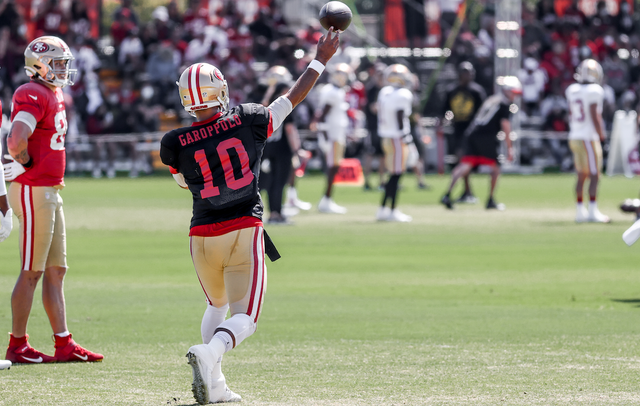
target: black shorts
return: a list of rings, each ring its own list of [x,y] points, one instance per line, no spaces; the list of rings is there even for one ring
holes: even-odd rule
[[[493,160],[497,160],[497,151],[499,144],[496,136],[474,135],[465,138],[465,147],[463,156],[467,156],[484,157]]]

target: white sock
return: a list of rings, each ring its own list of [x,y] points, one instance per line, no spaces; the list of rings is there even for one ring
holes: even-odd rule
[[[221,355],[237,346],[256,331],[257,325],[249,315],[239,313],[234,315],[219,325],[217,331],[209,344]]]
[[[589,204],[589,210],[590,212],[594,212],[598,210],[596,201],[590,201]]]
[[[584,204],[581,202],[580,202],[576,204],[576,207],[577,211],[582,211],[584,208]]]
[[[289,186],[287,190],[287,200],[296,200],[297,198],[297,190],[293,187]]]
[[[62,338],[66,337],[70,335],[70,333],[67,329],[67,331],[65,331],[61,333],[56,333],[55,336]]]
[[[213,337],[215,332],[215,329],[225,320],[229,306],[228,304],[227,304],[219,308],[208,304],[204,314],[201,325],[201,333],[202,339],[205,344],[209,343]]]

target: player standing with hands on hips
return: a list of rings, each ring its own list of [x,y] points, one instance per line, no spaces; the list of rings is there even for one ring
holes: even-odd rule
[[[7,137],[7,143],[10,162],[4,165],[4,174],[7,181],[12,181],[9,190],[9,201],[19,220],[20,238],[21,271],[12,294],[12,331],[6,358],[15,363],[34,363],[82,361],[86,362],[101,361],[104,356],[86,350],[74,342],[67,328],[63,283],[67,271],[66,252],[65,224],[61,198],[58,192],[64,187],[66,118],[62,87],[72,84],[70,63],[74,59],[66,43],[57,37],[45,36],[33,40],[25,50],[25,69],[31,81],[17,89],[12,100],[11,129]],[[42,301],[54,333],[55,353],[53,357],[36,350],[29,345],[26,331],[36,286],[42,277]]]
[[[259,104],[243,104],[230,109],[227,84],[221,72],[211,64],[197,63],[184,70],[178,82],[179,92],[183,107],[198,119],[192,126],[174,130],[166,134],[161,141],[160,155],[163,163],[169,166],[179,186],[190,189],[193,199],[193,216],[191,221],[190,240],[192,258],[197,275],[206,296],[207,306],[201,325],[202,344],[191,346],[187,356],[193,375],[192,391],[198,404],[241,401],[241,397],[228,389],[221,367],[222,356],[255,332],[266,288],[265,251],[273,261],[280,256],[263,229],[263,206],[258,190],[258,179],[262,154],[267,140],[299,103],[303,101],[339,46],[339,37],[331,29],[318,41],[316,57],[288,92],[265,107]],[[228,308],[232,316],[225,320]]]
[[[599,175],[602,169],[602,148],[601,143],[606,140],[602,117],[604,94],[601,84],[603,77],[603,70],[599,63],[591,58],[580,63],[576,70],[575,78],[578,83],[571,84],[566,90],[566,97],[569,105],[570,119],[569,145],[573,154],[575,170],[577,174],[576,193],[577,200],[575,222],[588,222],[609,223],[610,219],[598,210],[596,200]],[[583,187],[587,178],[589,178],[589,209],[585,209],[583,203]]]

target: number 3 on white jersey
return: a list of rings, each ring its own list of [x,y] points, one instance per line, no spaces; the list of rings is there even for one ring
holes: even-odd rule
[[[52,150],[63,150],[64,146],[65,136],[67,131],[68,125],[66,118],[66,111],[57,112],[54,118],[55,125],[56,131],[52,136],[50,146]]]

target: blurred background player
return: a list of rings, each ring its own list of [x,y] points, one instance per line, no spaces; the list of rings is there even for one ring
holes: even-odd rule
[[[4,175],[4,171],[0,171],[0,242],[4,241],[11,233],[13,225],[13,212],[9,205],[9,202],[7,198],[7,193]],[[4,156],[2,142],[0,142],[0,157]],[[0,127],[2,124],[2,117],[0,113]],[[0,102],[0,112],[2,111],[2,105]],[[0,364],[0,369],[3,369],[1,365]]]
[[[485,91],[479,84],[474,81],[475,77],[475,70],[473,66],[470,62],[465,61],[460,63],[458,67],[458,83],[452,88],[447,91],[445,101],[442,124],[446,119],[453,124],[453,132],[447,136],[447,150],[448,155],[456,157],[459,164],[464,152],[464,135],[486,97]],[[463,177],[464,181],[464,192],[456,201],[456,203],[476,203],[477,201],[471,190],[469,182],[469,174]],[[439,130],[442,131],[442,125]]]
[[[4,241],[11,233],[13,224],[12,220],[12,211],[10,207],[6,196],[7,192],[4,177],[4,171],[0,171],[0,242]],[[0,370],[11,368],[12,362],[8,360],[0,360]],[[3,155],[2,142],[0,142],[0,157],[4,156]],[[0,127],[2,123],[2,118],[0,114]],[[0,112],[2,109],[2,105],[0,102]]]
[[[370,76],[365,85],[367,103],[364,109],[368,136],[365,140],[365,145],[363,162],[364,190],[372,190],[371,185],[369,180],[373,161],[374,158],[378,158],[379,187],[383,187],[383,180],[385,172],[384,163],[384,153],[382,150],[381,141],[378,132],[378,123],[377,100],[379,92],[384,85],[384,74],[385,64],[378,62],[369,67]]]
[[[424,179],[425,159],[425,144],[422,139],[422,133],[420,123],[420,116],[418,103],[420,99],[418,93],[420,88],[420,84],[418,76],[412,73],[412,85],[411,89],[414,94],[414,103],[412,112],[410,116],[411,135],[413,143],[417,151],[418,157],[413,169],[416,177],[418,189],[425,190],[429,188]]]
[[[289,115],[278,129],[274,129],[272,136],[268,139],[263,153],[259,185],[261,189],[267,191],[270,216],[268,222],[272,224],[288,224],[289,220],[283,213],[283,192],[286,185],[290,181],[290,176],[293,171],[292,158],[300,152],[301,145],[300,138],[293,115]],[[279,97],[284,95],[289,89],[293,82],[290,72],[284,66],[274,66],[268,70],[269,86],[265,94],[262,104],[268,106]],[[289,209],[287,214],[293,215],[298,212]]]
[[[578,83],[571,84],[565,92],[570,112],[570,122],[569,143],[574,159],[574,166],[577,174],[576,193],[576,222],[590,222],[609,223],[610,219],[598,210],[596,200],[599,175],[602,169],[602,148],[601,143],[606,139],[602,118],[604,91],[601,85],[603,77],[603,70],[599,63],[591,58],[580,63],[576,70],[575,78]],[[587,211],[583,204],[583,187],[587,178],[589,178],[589,206]]]
[[[466,176],[475,168],[481,165],[491,166],[491,175],[490,192],[486,207],[488,209],[504,210],[504,205],[496,203],[494,199],[495,189],[500,172],[500,168],[498,160],[498,149],[499,145],[498,134],[501,130],[505,135],[508,153],[507,160],[513,160],[513,151],[510,136],[511,129],[510,120],[510,106],[518,95],[522,93],[522,87],[516,76],[504,77],[504,82],[501,86],[501,92],[486,99],[482,106],[465,132],[465,151],[459,163],[452,172],[452,178],[447,192],[440,201],[449,209],[453,209],[453,204],[450,195],[456,182],[462,177]]]
[[[319,143],[325,159],[327,182],[325,193],[318,205],[318,210],[324,213],[345,214],[347,209],[335,203],[332,197],[334,180],[344,156],[349,120],[347,113],[349,108],[346,98],[346,89],[353,77],[353,70],[347,63],[340,63],[331,67],[330,82],[321,88],[319,96],[319,109],[316,115],[317,128],[320,132]]]
[[[66,255],[65,224],[61,198],[58,192],[64,187],[66,118],[62,87],[72,84],[70,64],[74,57],[66,43],[57,37],[47,36],[34,39],[25,50],[25,69],[31,81],[17,89],[12,98],[11,130],[7,138],[7,148],[12,160],[4,166],[5,178],[12,182],[9,189],[10,202],[19,220],[20,230],[21,271],[12,294],[12,330],[6,358],[15,363],[69,362],[76,361],[92,362],[103,360],[103,355],[88,351],[75,343],[67,328],[63,283],[67,268]],[[42,301],[54,333],[55,353],[52,357],[34,349],[28,344],[27,325],[36,286],[42,276]]]
[[[411,216],[402,213],[396,206],[400,178],[406,169],[406,161],[408,153],[408,147],[407,143],[411,141],[411,128],[409,119],[413,106],[413,94],[411,90],[413,83],[411,72],[405,65],[395,64],[387,67],[384,74],[386,86],[381,89],[378,95],[378,133],[382,140],[382,145],[385,155],[385,165],[390,174],[385,186],[384,196],[376,216],[378,221],[387,221],[408,222],[412,220]]]
[[[198,120],[190,126],[167,132],[161,142],[160,154],[163,164],[170,166],[178,185],[191,191],[193,199],[193,213],[190,232],[190,246],[194,266],[208,303],[201,325],[202,344],[191,346],[187,355],[193,376],[193,394],[199,404],[231,402],[241,401],[241,397],[229,389],[221,369],[222,356],[237,346],[256,331],[266,287],[265,251],[273,261],[278,258],[277,251],[264,231],[262,220],[263,207],[258,188],[258,183],[261,159],[267,140],[299,103],[306,97],[339,45],[339,37],[330,28],[326,35],[319,39],[315,58],[289,91],[266,107],[251,102],[229,109],[229,93],[227,83],[220,71],[210,64],[200,63],[192,65],[183,72],[178,82],[180,98],[184,108]],[[225,320],[228,309],[232,316]]]

